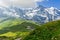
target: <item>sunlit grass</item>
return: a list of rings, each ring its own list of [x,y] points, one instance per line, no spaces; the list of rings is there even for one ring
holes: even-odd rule
[[[25,37],[30,34],[31,31],[34,31],[32,29],[34,29],[40,26],[35,23],[36,22],[26,20],[18,19],[10,19],[5,21],[1,23],[0,24],[0,37],[5,38],[6,36],[6,39],[13,38],[11,39],[22,38],[23,39]],[[28,26],[32,27],[31,28],[31,29],[27,29]]]

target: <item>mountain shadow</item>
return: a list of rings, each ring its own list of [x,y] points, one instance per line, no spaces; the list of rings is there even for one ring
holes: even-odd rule
[[[34,28],[39,27],[38,25],[31,23],[27,22],[23,22],[23,23],[11,26],[12,27],[6,27],[1,30],[0,29],[0,34],[3,34],[9,32],[13,32],[13,33],[18,31],[19,32],[27,32],[31,31],[31,29],[36,29]],[[28,28],[27,27],[31,28],[30,29],[26,29]]]

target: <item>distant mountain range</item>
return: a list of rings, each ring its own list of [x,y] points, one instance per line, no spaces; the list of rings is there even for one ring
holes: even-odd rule
[[[4,7],[0,6],[0,39],[3,40],[22,40],[20,39],[25,40],[59,40],[60,38],[60,19],[59,21],[60,18],[60,10],[56,8],[53,7],[49,8],[44,7],[40,5],[34,8],[26,8],[14,7],[10,6],[12,7]],[[58,21],[54,21],[54,20],[58,20]],[[53,22],[50,22],[51,21]],[[49,23],[46,23],[47,22]],[[39,24],[38,25],[38,23],[39,23]],[[46,24],[43,24],[44,23]],[[44,25],[41,25],[42,24]]]
[[[8,7],[8,8],[0,6],[0,18],[5,18],[3,19],[12,18],[20,18],[28,20],[30,20],[40,23],[45,23],[50,21],[59,20],[60,18],[60,10],[56,8],[53,7],[49,8],[44,7],[40,5],[34,8],[26,8],[26,9],[18,7]]]

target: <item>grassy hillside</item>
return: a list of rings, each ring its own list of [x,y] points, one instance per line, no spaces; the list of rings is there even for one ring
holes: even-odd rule
[[[19,39],[23,39],[25,37],[32,31],[37,27],[40,27],[34,22],[21,19],[9,19],[7,20],[6,20],[0,23],[0,40],[12,40]]]
[[[33,31],[26,37],[24,37],[26,38],[22,40],[60,40],[60,20],[56,21],[55,21],[47,23],[39,27]]]

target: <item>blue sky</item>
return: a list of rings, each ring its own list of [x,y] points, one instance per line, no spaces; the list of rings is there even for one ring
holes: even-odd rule
[[[59,9],[60,9],[60,0],[47,0],[49,1],[38,2],[39,5],[42,5],[46,7],[55,7]]]

